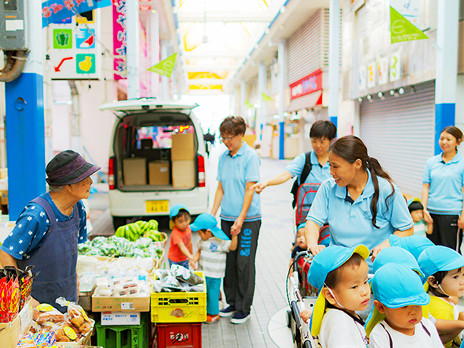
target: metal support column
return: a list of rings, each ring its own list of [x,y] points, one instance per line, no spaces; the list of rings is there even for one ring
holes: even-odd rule
[[[266,68],[264,62],[259,62],[258,79],[258,88],[260,101],[259,105],[258,116],[258,120],[256,129],[257,133],[257,140],[262,141],[262,133],[264,124],[265,112],[265,104],[263,98],[263,93],[265,93],[266,83]]]
[[[126,23],[127,45],[127,71],[128,93],[128,99],[136,98],[140,98],[140,82],[138,66],[139,66],[139,1],[126,1]]]
[[[285,40],[283,39],[279,41],[278,52],[278,64],[279,68],[278,83],[278,97],[279,127],[279,159],[285,159],[284,152],[285,135],[284,130],[284,101],[285,79]]]
[[[333,122],[338,127],[338,111],[339,89],[339,75],[340,69],[339,65],[340,59],[340,0],[330,0],[329,19],[329,101],[328,112],[329,120]]]
[[[437,4],[438,8],[437,21],[437,46],[438,44],[436,63],[435,111],[435,155],[441,152],[438,142],[441,130],[447,126],[455,124],[456,102],[457,74],[458,44],[459,1],[460,0],[438,0]]]
[[[43,83],[44,56],[42,34],[42,24],[41,19],[42,5],[41,1],[27,1],[27,34],[29,38],[29,46],[30,50],[23,73],[15,80],[5,84],[6,138],[8,173],[9,207],[9,219],[12,221],[17,219],[20,213],[28,202],[46,191],[45,178],[45,135],[44,112]]]

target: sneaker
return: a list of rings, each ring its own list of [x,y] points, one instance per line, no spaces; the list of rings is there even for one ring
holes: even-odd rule
[[[207,314],[207,319],[206,323],[212,323],[219,320],[220,318],[219,314],[215,315],[211,315]]]
[[[231,323],[234,324],[241,324],[247,322],[250,317],[250,313],[244,313],[240,311],[237,311],[233,316],[231,320]]]
[[[235,315],[234,314],[236,310],[234,306],[229,306],[219,312],[220,317],[231,317],[229,316]]]

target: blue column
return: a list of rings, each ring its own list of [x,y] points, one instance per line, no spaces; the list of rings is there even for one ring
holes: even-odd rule
[[[441,151],[438,142],[441,131],[444,127],[455,124],[457,76],[458,38],[459,6],[459,0],[439,0],[437,3],[437,43],[438,47],[437,51],[436,66],[435,107],[435,140],[434,153],[438,155]]]
[[[338,111],[339,89],[340,54],[340,0],[330,0],[329,17],[329,101],[328,112],[329,120],[333,122],[338,127]]]
[[[279,70],[278,81],[279,101],[278,105],[279,109],[279,159],[281,160],[285,158],[284,147],[285,140],[284,125],[284,110],[285,112],[284,103],[285,79],[285,40],[281,39],[279,43],[278,50],[278,60]]]
[[[28,202],[46,191],[45,178],[45,136],[43,94],[43,65],[44,57],[42,40],[41,1],[29,1],[28,5],[27,14],[29,45],[30,52],[26,62],[25,68],[19,78],[5,84],[6,115],[5,119],[8,177],[9,201],[9,219],[12,221],[16,220],[23,208]]]

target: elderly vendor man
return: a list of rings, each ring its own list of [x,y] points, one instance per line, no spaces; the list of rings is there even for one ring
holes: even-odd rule
[[[35,304],[40,303],[48,303],[62,311],[66,310],[54,302],[59,297],[64,297],[69,301],[77,301],[78,293],[78,282],[76,269],[77,263],[77,245],[86,241],[87,237],[85,208],[81,200],[89,197],[92,180],[90,176],[101,168],[85,161],[82,156],[71,150],[66,150],[55,156],[46,166],[47,181],[49,185],[49,192],[41,195],[30,202],[21,213],[13,230],[5,240],[0,249],[0,263],[4,266],[12,265],[22,269],[29,265],[35,265],[34,272],[40,272],[34,280],[32,288],[32,296]]]

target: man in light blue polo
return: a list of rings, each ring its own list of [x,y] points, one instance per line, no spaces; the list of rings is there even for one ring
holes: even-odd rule
[[[246,128],[246,124],[242,117],[231,117],[225,118],[220,126],[221,140],[228,149],[223,153],[219,159],[217,176],[218,184],[211,213],[214,217],[221,206],[221,228],[229,238],[233,235],[238,235],[238,245],[236,251],[230,251],[227,255],[224,283],[224,290],[229,306],[220,312],[221,317],[232,317],[231,322],[237,324],[246,322],[250,316],[250,309],[253,299],[255,284],[255,259],[261,221],[260,197],[250,189],[252,185],[259,181],[259,175],[260,159],[255,151],[242,140]]]

